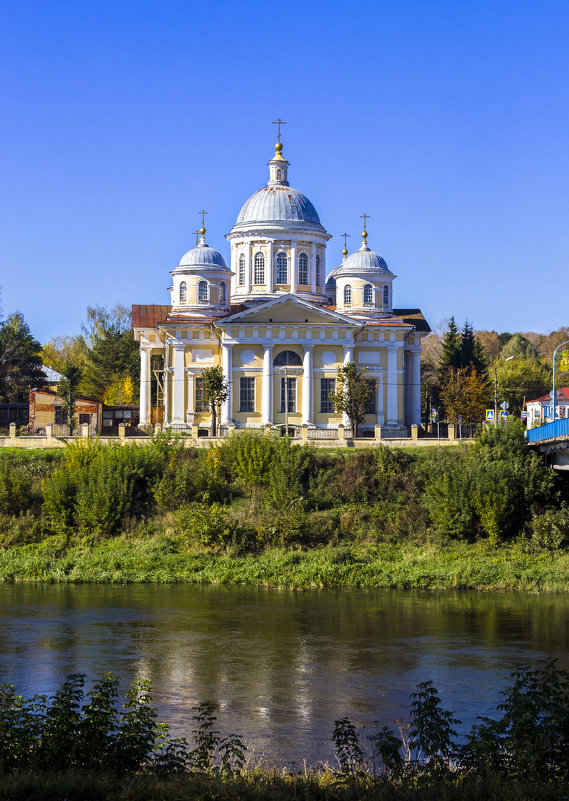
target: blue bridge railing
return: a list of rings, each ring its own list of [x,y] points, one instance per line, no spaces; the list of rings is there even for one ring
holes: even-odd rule
[[[561,419],[527,431],[527,437],[529,443],[550,439],[554,439],[560,437],[569,437],[569,419]]]

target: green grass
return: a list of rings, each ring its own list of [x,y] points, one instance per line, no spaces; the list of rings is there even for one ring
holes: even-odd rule
[[[291,774],[281,770],[255,769],[242,775],[194,774],[159,778],[155,776],[143,775],[122,779],[108,775],[79,773],[49,774],[33,773],[0,777],[0,798],[12,801],[134,801],[355,801],[363,798],[369,801],[495,801],[560,801],[567,798],[567,786],[562,782],[551,782],[545,785],[522,783],[511,778],[478,776],[458,777],[451,773],[443,777],[413,782],[408,780],[403,786],[386,778],[364,777],[358,780],[343,780],[326,770],[306,770],[299,774]]]
[[[94,544],[67,545],[62,539],[50,538],[38,543],[13,547],[0,552],[0,580],[5,582],[186,583],[239,584],[300,589],[331,587],[431,589],[523,590],[533,592],[569,591],[569,553],[526,554],[513,545],[492,549],[483,543],[442,546],[419,546],[408,543],[327,547],[306,550],[283,548],[270,548],[259,554],[230,555],[201,551],[188,552],[179,549],[171,539],[160,535],[147,539],[121,537]]]

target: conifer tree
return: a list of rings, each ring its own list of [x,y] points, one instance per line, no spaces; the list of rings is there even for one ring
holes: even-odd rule
[[[444,335],[442,345],[442,352],[438,367],[440,377],[450,369],[458,369],[462,366],[461,337],[453,315],[449,320],[448,328]]]

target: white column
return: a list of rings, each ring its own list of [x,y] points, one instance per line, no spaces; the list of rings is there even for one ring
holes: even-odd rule
[[[417,348],[412,351],[412,361],[411,406],[411,424],[421,425],[421,377],[420,354],[420,349]]]
[[[385,420],[384,415],[384,390],[383,375],[378,375],[378,385],[377,408],[377,425],[383,425]]]
[[[151,384],[150,361],[150,350],[141,346],[140,351],[140,425],[148,425],[150,422],[150,394]]]
[[[296,293],[297,289],[297,253],[296,242],[291,242],[290,275],[290,293]]]
[[[172,402],[172,423],[181,425],[185,423],[185,349],[183,344],[174,344],[174,351],[173,391]]]
[[[188,399],[186,411],[186,421],[193,424],[195,411],[194,407],[195,389],[195,375],[189,371],[187,379],[188,381]]]
[[[273,242],[269,240],[268,247],[268,259],[267,272],[265,277],[268,292],[273,292],[273,285],[274,277],[273,272],[274,266],[273,262],[274,250]]]
[[[273,349],[272,345],[264,345],[263,362],[262,393],[262,423],[265,425],[273,423],[273,356],[272,358]]]
[[[221,413],[221,425],[227,425],[232,419],[232,345],[224,342],[222,344],[222,372],[223,376],[227,381],[228,393],[227,397],[222,406]]]
[[[353,362],[353,346],[344,346],[344,367],[349,363]],[[344,411],[342,421],[345,428],[348,428],[350,425],[350,420],[347,414]]]
[[[397,360],[399,347],[395,343],[386,345],[388,349],[387,390],[387,424],[395,425],[399,423],[398,414],[398,396],[399,392],[398,383]]]
[[[304,350],[303,369],[302,398],[302,424],[313,423],[313,354],[311,345],[307,345]]]
[[[312,295],[316,293],[316,243],[312,242],[311,244],[310,261],[310,283]]]
[[[240,289],[245,291],[248,295],[251,291],[252,277],[252,272],[251,243],[249,240],[245,242],[246,251],[245,249],[245,285]]]

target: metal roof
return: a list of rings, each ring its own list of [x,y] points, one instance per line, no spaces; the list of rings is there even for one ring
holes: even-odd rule
[[[346,258],[339,267],[334,269],[334,278],[344,274],[364,273],[365,274],[380,272],[394,277],[383,258],[376,253],[372,251],[364,244],[360,249]]]
[[[193,268],[197,267],[202,268],[228,269],[222,254],[216,250],[201,242],[198,246],[186,252],[180,261],[178,268]]]
[[[288,221],[305,223],[322,228],[316,209],[307,197],[292,187],[284,185],[268,185],[255,192],[244,204],[237,218],[236,225],[257,222]]]

